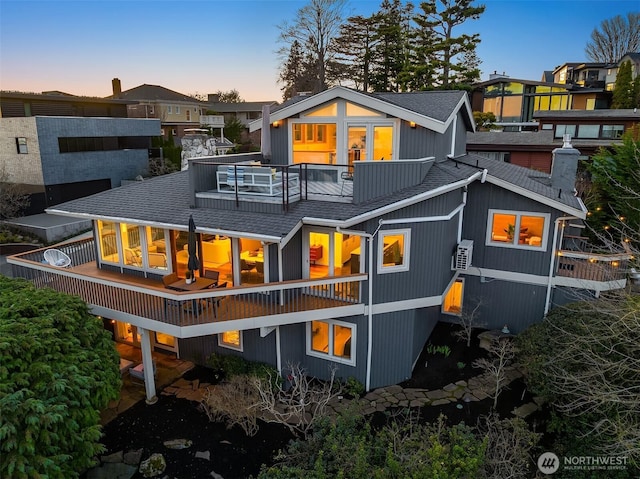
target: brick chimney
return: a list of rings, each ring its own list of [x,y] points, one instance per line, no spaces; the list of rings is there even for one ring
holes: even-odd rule
[[[219,101],[220,95],[218,94],[208,94],[208,102],[211,103],[218,103]]]
[[[122,92],[121,87],[121,82],[118,78],[114,78],[113,80],[112,78],[112,86],[113,96],[116,98],[120,98]]]
[[[552,151],[551,187],[567,192],[573,192],[575,188],[578,160],[580,155],[580,151],[574,148],[571,144],[571,136],[567,134],[563,139],[564,140],[562,148],[557,148]]]

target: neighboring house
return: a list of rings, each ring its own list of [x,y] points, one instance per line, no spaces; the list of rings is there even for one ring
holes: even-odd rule
[[[9,257],[14,275],[29,278],[35,285],[74,293],[87,300],[93,312],[115,322],[116,339],[141,346],[144,365],[150,366],[154,346],[202,363],[210,353],[232,354],[274,365],[286,376],[288,363],[301,363],[311,375],[326,379],[332,366],[341,378],[354,377],[370,389],[406,380],[437,321],[457,321],[460,315],[479,304],[479,318],[490,330],[507,326],[516,333],[541,320],[550,307],[576,298],[626,286],[628,256],[581,252],[582,239],[573,233],[588,213],[573,191],[578,152],[569,145],[556,150],[552,176],[468,153],[465,139],[475,126],[466,92],[362,93],[339,86],[315,95],[296,99],[273,108],[268,119],[254,121],[249,128],[256,132],[269,123],[271,162],[263,166],[261,153],[190,159],[189,169],[59,205],[48,212],[93,219],[95,237],[58,246],[73,259],[69,269],[42,264],[42,250]],[[184,281],[188,266],[188,223],[192,216],[196,226],[199,261],[195,284]],[[144,368],[148,400],[156,394],[151,367]]]
[[[164,139],[174,138],[175,143],[180,145],[180,140],[185,134],[185,129],[199,128],[201,124],[201,116],[206,114],[206,104],[194,98],[168,89],[160,86],[144,84],[122,92],[120,80],[115,77],[112,81],[113,94],[110,98],[116,98],[128,100],[136,103],[128,106],[128,118],[156,118],[161,120],[161,134]]]
[[[611,75],[610,73],[612,69],[617,69],[617,64],[603,63],[572,62],[556,67],[552,73],[554,83],[573,85],[581,87],[594,88],[612,91],[615,78],[612,84],[609,79]]]
[[[599,150],[621,142],[622,133],[640,124],[640,112],[632,109],[624,109],[612,110],[601,110],[537,111],[532,117],[539,123],[539,132],[506,132],[482,131],[469,134],[467,139],[468,151],[501,161],[549,173],[551,172],[553,150],[561,146],[565,133],[570,135],[573,146],[581,152],[581,159],[588,159]]]
[[[535,131],[538,126],[533,117],[535,111],[587,110],[604,109],[609,108],[611,100],[611,92],[605,91],[603,87],[599,88],[583,87],[572,84],[543,82],[502,77],[495,77],[490,80],[475,84],[471,94],[473,111],[486,112],[493,112],[497,119],[496,125],[504,131]]]
[[[11,92],[0,92],[2,115],[0,122],[0,170],[4,170],[10,182],[21,186],[30,196],[30,205],[25,214],[42,213],[46,207],[120,186],[123,180],[131,180],[148,172],[148,161],[151,138],[159,135],[159,120],[126,119],[126,108],[130,102],[122,100],[108,100],[47,93],[42,95]]]
[[[225,123],[233,119],[237,119],[247,128],[243,136],[243,140],[250,139],[253,144],[260,145],[260,135],[249,135],[249,124],[253,121],[262,118],[262,110],[264,106],[269,106],[272,108],[279,103],[274,100],[268,101],[246,102],[231,103],[225,102],[219,102],[219,94],[208,94],[207,109],[223,116]]]

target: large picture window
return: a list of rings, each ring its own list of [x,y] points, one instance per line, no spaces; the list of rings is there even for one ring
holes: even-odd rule
[[[321,321],[312,321],[307,324],[307,355],[328,359],[346,364],[355,365],[355,340],[356,326],[352,324],[333,320],[325,320]]]
[[[550,219],[550,215],[545,213],[523,212],[518,212],[498,210],[489,210],[486,243],[487,245],[537,250],[546,250],[546,245],[548,237],[548,226]]]
[[[378,250],[378,273],[389,273],[405,271],[409,270],[410,229],[404,229],[402,230],[384,231],[379,235]]]

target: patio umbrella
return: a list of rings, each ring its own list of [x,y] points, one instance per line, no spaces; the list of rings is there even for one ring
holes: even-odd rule
[[[188,247],[188,260],[187,269],[192,272],[199,269],[200,263],[197,255],[196,238],[196,227],[192,215],[190,215],[189,222]]]

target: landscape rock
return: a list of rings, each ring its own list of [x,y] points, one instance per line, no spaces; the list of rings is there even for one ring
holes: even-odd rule
[[[138,449],[136,450],[132,450],[125,453],[123,459],[124,463],[129,465],[138,466],[141,460],[143,452],[143,449]]]
[[[106,463],[98,467],[88,470],[86,474],[86,479],[131,479],[136,474],[137,468],[134,466],[128,465],[121,463]]]
[[[153,453],[149,458],[145,460],[140,464],[139,471],[145,478],[149,478],[157,476],[163,473],[166,468],[166,461],[163,455],[158,453]]]
[[[195,456],[197,458],[208,460],[210,460],[210,451],[196,451]]]
[[[170,449],[174,449],[178,450],[190,448],[192,444],[192,441],[188,439],[176,439],[172,440],[164,441],[164,446]]]
[[[109,455],[103,456],[100,459],[102,463],[119,463],[123,462],[123,451],[121,450],[116,452]]]

